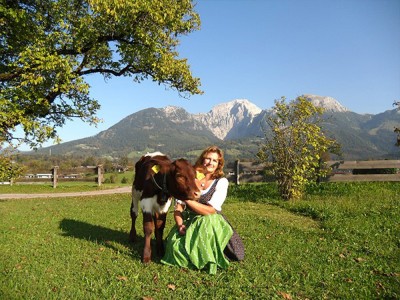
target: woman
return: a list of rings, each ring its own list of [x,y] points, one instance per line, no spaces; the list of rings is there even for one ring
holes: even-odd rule
[[[232,235],[232,228],[218,212],[221,212],[221,207],[226,198],[228,187],[228,180],[223,177],[223,172],[224,162],[223,153],[217,146],[212,146],[205,149],[196,162],[195,167],[198,171],[197,182],[202,194],[199,201],[191,200],[180,201],[176,200],[174,213],[174,217],[176,224],[167,237],[166,253],[161,262],[165,264],[194,269],[205,269],[211,274],[216,274],[217,268],[226,269],[229,265],[229,261],[224,255],[224,249]]]

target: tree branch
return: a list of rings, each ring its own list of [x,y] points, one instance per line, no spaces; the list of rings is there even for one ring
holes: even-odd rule
[[[138,70],[134,68],[130,65],[128,65],[121,69],[122,70],[116,71],[111,69],[101,68],[96,68],[90,69],[83,71],[81,71],[77,74],[82,75],[86,75],[96,73],[106,73],[111,74],[115,76],[121,76],[125,74],[126,72],[130,71],[130,72],[135,74],[138,73],[144,73],[148,75],[150,75],[149,73],[142,70]]]
[[[13,79],[18,77],[23,73],[23,69],[21,68],[17,68],[19,69],[14,69],[15,71],[11,73],[1,73],[0,76],[0,82],[7,82]]]
[[[73,48],[74,49],[63,48],[55,50],[57,54],[62,55],[81,55],[86,53],[92,49],[95,45],[100,44],[106,42],[113,42],[118,41],[123,42],[128,44],[132,44],[133,42],[126,39],[122,36],[108,35],[104,36],[100,36],[95,40],[90,43],[89,43],[83,48],[79,51]]]

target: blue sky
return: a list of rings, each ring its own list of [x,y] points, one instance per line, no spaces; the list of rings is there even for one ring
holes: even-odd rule
[[[359,113],[379,113],[392,108],[393,101],[400,99],[400,0],[394,0],[203,0],[199,0],[195,10],[200,14],[202,25],[200,30],[182,38],[179,53],[182,58],[188,58],[193,74],[201,79],[204,94],[186,99],[179,97],[178,93],[152,82],[134,83],[128,78],[116,78],[106,82],[99,76],[87,77],[91,87],[91,95],[103,105],[98,115],[103,121],[97,128],[78,121],[69,122],[59,132],[64,142],[94,135],[108,128],[130,114],[149,107],[164,107],[170,105],[182,107],[191,113],[206,113],[215,105],[237,99],[247,99],[262,109],[272,108],[274,100],[284,96],[290,100],[302,94],[313,94],[333,97],[350,110]]]

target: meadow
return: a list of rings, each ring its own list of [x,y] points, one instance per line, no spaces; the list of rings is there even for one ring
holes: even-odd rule
[[[0,254],[0,299],[193,299],[198,298],[211,299],[400,299],[400,183],[376,183],[326,183],[311,187],[301,201],[280,201],[273,183],[230,185],[229,195],[223,207],[224,213],[243,238],[246,248],[246,259],[242,262],[232,262],[228,270],[219,270],[215,276],[204,272],[162,265],[157,257],[148,265],[141,264],[141,252],[143,245],[143,234],[141,228],[141,218],[136,222],[140,240],[135,244],[128,243],[130,194],[43,199],[0,200]],[[0,186],[0,193],[21,191],[21,186],[5,187]],[[168,216],[167,232],[171,227],[173,222],[172,213]]]

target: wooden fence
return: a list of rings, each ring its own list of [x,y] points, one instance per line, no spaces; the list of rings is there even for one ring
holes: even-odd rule
[[[391,181],[400,182],[400,160],[372,160],[368,161],[328,161],[327,164],[332,170],[329,176],[323,179],[323,181],[330,182],[374,181]],[[52,169],[51,173],[29,174],[36,178],[20,178],[15,182],[26,182],[30,183],[39,182],[47,182],[51,180],[55,189],[58,182],[65,181],[95,181],[99,186],[102,184],[104,177],[103,167],[100,165],[86,168],[78,168],[71,170],[60,170],[57,166]],[[266,164],[259,162],[247,162],[236,160],[233,169],[226,169],[226,176],[230,182],[238,184],[252,182],[271,182],[275,180],[273,176],[268,174]],[[354,174],[361,170],[391,170],[386,174]],[[89,178],[85,178],[84,174],[93,174]],[[40,179],[34,176],[42,176]],[[94,179],[93,175],[98,175]]]
[[[102,165],[97,166],[79,167],[77,168],[65,170],[60,169],[58,166],[54,166],[50,171],[44,170],[34,172],[36,173],[26,174],[15,181],[17,183],[34,183],[47,182],[51,181],[54,188],[58,187],[57,186],[58,182],[69,182],[74,181],[85,182],[96,182],[100,187],[103,182],[104,176],[104,171]]]
[[[332,169],[331,173],[322,181],[331,182],[341,182],[364,181],[400,181],[400,160],[371,160],[369,161],[328,161],[327,165]],[[274,177],[268,174],[264,171],[268,168],[265,163],[255,162],[244,162],[236,161],[233,169],[228,171],[227,177],[229,181],[237,184],[251,182],[267,182],[274,181]],[[363,170],[372,170],[373,169],[377,172],[387,170],[387,174],[356,174]]]
[[[400,181],[400,160],[372,160],[368,161],[328,161],[327,163],[332,169],[331,175],[327,177],[325,181],[332,182],[339,182],[362,181]],[[376,174],[361,174],[360,170],[375,170]],[[379,174],[377,171],[386,170],[390,172],[383,174]]]

